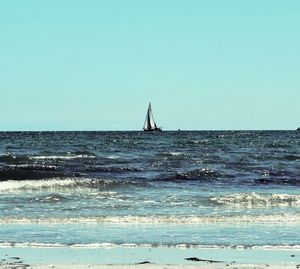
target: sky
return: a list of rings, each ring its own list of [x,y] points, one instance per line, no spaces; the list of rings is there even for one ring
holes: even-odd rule
[[[300,0],[187,0],[153,0],[149,1],[133,0],[46,0],[0,1],[0,131],[30,130],[142,130],[149,101],[151,101],[155,122],[165,130],[208,130],[295,129],[300,126]]]

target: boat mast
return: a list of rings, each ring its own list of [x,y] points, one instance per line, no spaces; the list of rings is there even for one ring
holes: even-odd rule
[[[150,129],[152,129],[151,122],[151,116],[150,118],[151,110],[151,103],[149,102],[148,110],[147,117],[147,127],[148,131]]]

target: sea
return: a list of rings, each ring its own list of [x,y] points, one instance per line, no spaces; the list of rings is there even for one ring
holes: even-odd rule
[[[123,131],[77,132],[0,132],[0,247],[79,248],[115,248],[119,247],[221,249],[281,249],[300,250],[300,133],[295,131],[173,131],[153,132]]]

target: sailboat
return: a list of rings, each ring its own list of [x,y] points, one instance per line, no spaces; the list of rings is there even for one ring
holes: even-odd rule
[[[162,131],[161,128],[157,127],[155,122],[154,119],[151,107],[151,103],[149,103],[149,104],[144,125],[143,130],[146,131]]]

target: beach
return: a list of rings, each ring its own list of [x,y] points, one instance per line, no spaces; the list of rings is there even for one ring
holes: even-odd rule
[[[132,269],[136,268],[137,269],[194,269],[198,268],[219,269],[225,268],[232,269],[262,269],[271,268],[278,269],[282,268],[289,269],[295,268],[294,266],[290,266],[274,265],[271,266],[267,265],[255,265],[257,264],[249,265],[240,264],[232,265],[217,265],[219,266],[213,265],[96,265],[92,264],[88,265],[72,265],[74,264],[66,265],[53,265],[40,265],[26,266],[18,265],[0,266],[1,269],[21,269],[25,268],[34,269],[72,269],[70,268],[79,269],[93,268],[96,269],[123,269],[127,268]]]
[[[49,264],[31,265],[16,263],[12,263],[8,264],[0,265],[0,269],[26,269],[24,268],[33,269],[72,269],[70,268],[79,269],[93,268],[96,269],[123,269],[128,268],[135,269],[194,269],[198,268],[203,269],[207,268],[210,269],[226,269],[224,268],[233,269],[265,269],[269,268],[280,269],[280,268],[287,269],[292,269],[299,268],[299,266],[285,265],[279,265],[257,264],[217,264],[219,265],[213,264],[189,265],[167,265],[169,264],[161,265],[146,264],[138,265],[135,264],[133,265],[128,264],[124,265],[106,265],[88,264],[84,265],[70,264],[57,265]]]
[[[255,250],[251,249],[245,250],[229,249],[200,249],[166,248],[124,247],[117,247],[115,248],[92,248],[88,249],[74,248],[4,248],[0,249],[0,253],[2,258],[0,268],[77,268],[146,268],[152,269],[161,268],[209,268],[215,269],[220,268],[300,268],[300,250],[275,250],[265,249]]]

